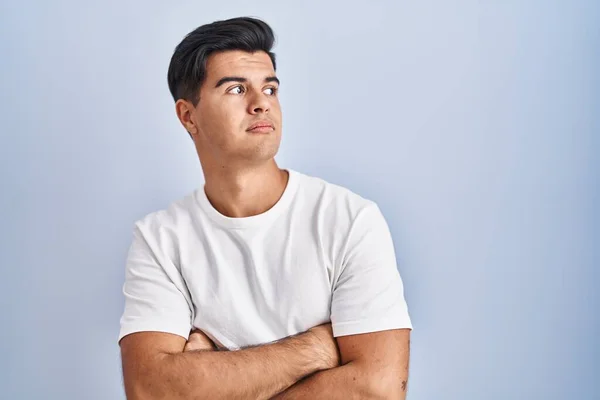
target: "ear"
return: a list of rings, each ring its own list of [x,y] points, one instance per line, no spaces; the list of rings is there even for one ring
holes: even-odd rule
[[[197,129],[196,122],[193,116],[193,113],[195,109],[191,102],[183,99],[178,99],[175,105],[176,113],[178,118],[183,126],[186,130],[193,138],[197,133]]]

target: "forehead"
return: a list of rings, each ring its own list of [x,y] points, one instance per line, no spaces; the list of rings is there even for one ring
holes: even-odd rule
[[[225,76],[234,76],[251,77],[251,75],[260,75],[260,79],[265,78],[262,75],[274,75],[273,65],[269,56],[266,52],[262,51],[253,52],[253,53],[237,50],[217,52],[210,55],[207,60],[206,69],[206,80],[215,81]]]

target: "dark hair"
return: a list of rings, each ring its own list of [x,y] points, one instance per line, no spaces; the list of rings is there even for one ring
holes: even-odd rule
[[[206,65],[208,57],[215,52],[231,50],[241,50],[250,52],[265,51],[270,57],[275,70],[275,54],[271,52],[275,40],[273,31],[268,24],[258,19],[247,17],[240,17],[215,22],[198,27],[187,35],[176,48],[170,62],[167,79],[170,91],[175,101],[179,99],[184,99],[192,102],[196,106],[199,100],[199,90],[206,76]]]

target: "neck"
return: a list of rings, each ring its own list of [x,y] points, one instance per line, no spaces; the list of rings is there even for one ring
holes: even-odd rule
[[[275,205],[282,195],[287,185],[288,179],[288,172],[279,168],[273,158],[268,163],[242,168],[220,168],[213,170],[204,170],[205,182],[204,188],[206,195],[213,207],[223,215],[234,218],[248,217],[264,213]]]

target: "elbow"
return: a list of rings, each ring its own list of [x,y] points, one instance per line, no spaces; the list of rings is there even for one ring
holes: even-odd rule
[[[170,355],[165,355],[151,365],[146,364],[144,369],[138,366],[129,370],[128,373],[124,370],[124,382],[125,392],[127,400],[182,400],[188,398],[189,393],[182,389],[181,380],[173,376],[169,372],[169,359]]]
[[[369,398],[380,400],[401,400],[405,399],[406,391],[405,392],[406,384],[406,380],[403,378],[379,375],[373,375],[369,381]]]
[[[151,393],[147,393],[144,388],[144,385],[140,384],[136,382],[130,382],[125,384],[125,392],[127,400],[140,400],[145,399],[152,400],[156,399],[154,398]]]
[[[179,395],[180,390],[174,385],[170,385],[168,380],[164,379],[139,379],[139,380],[125,384],[126,400],[175,400],[184,399],[187,397]]]
[[[152,400],[156,399],[152,395],[147,389],[147,385],[143,381],[143,380],[138,378],[134,379],[125,377],[124,382],[125,395],[127,400],[140,400],[145,399]]]
[[[396,369],[387,367],[379,368],[370,367],[364,364],[352,363],[354,367],[359,369],[362,379],[353,381],[358,385],[353,389],[360,394],[360,398],[376,400],[404,400],[406,396],[406,378],[398,374]]]
[[[167,389],[165,383],[159,380],[153,379],[143,378],[139,378],[125,383],[126,400],[160,400],[169,398],[173,398],[173,395],[169,396],[165,389]]]

